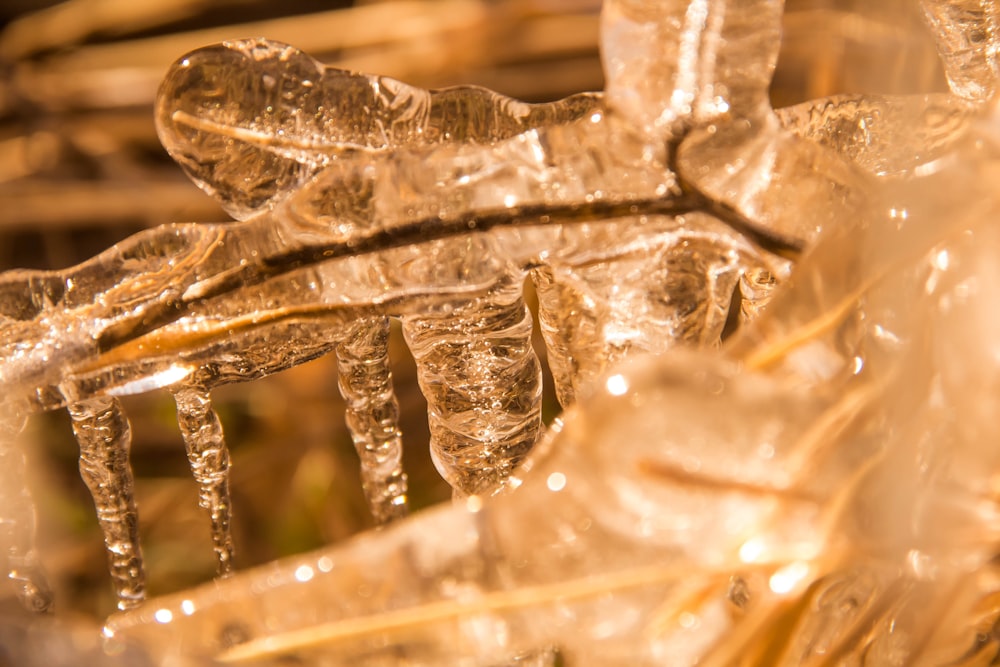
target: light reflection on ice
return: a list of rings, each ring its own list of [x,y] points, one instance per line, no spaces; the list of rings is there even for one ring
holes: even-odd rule
[[[174,365],[147,377],[143,377],[111,389],[107,393],[113,396],[121,396],[146,393],[158,389],[171,386],[179,382],[192,373],[194,369],[188,366]]]

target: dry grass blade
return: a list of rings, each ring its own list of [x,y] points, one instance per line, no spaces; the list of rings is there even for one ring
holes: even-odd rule
[[[211,4],[237,4],[242,0],[217,0],[213,3],[208,0],[147,0],[141,3],[129,0],[71,0],[24,16],[11,22],[0,34],[0,59],[14,61],[48,49],[73,45],[96,33],[127,33],[161,25],[185,16]]]
[[[595,15],[521,16],[508,4],[489,6],[481,0],[410,0],[391,2],[118,42],[80,47],[68,55],[54,55],[39,62],[25,62],[17,66],[15,90],[38,105],[49,108],[100,108],[125,104],[149,104],[166,69],[179,56],[202,46],[233,39],[264,36],[274,41],[289,43],[341,68],[393,76],[420,85],[441,85],[448,82],[448,73],[494,66],[505,62],[535,63],[596,52],[597,23]]]
[[[5,198],[7,206],[0,207],[0,230],[42,226],[55,229],[84,228],[95,223],[106,225],[133,221],[137,216],[166,223],[162,202],[171,202],[170,209],[175,215],[196,219],[221,218],[225,215],[212,200],[186,184],[173,179],[159,182],[149,178],[141,187],[123,183],[106,182],[88,183],[35,182],[18,193]]]

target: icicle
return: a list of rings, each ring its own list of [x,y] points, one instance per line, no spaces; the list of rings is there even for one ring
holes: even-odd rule
[[[406,514],[407,479],[402,466],[402,443],[398,420],[399,408],[393,388],[388,359],[389,319],[384,317],[360,321],[337,348],[339,387],[347,406],[345,418],[361,462],[362,483],[373,517],[378,524],[385,524]]]
[[[603,376],[612,365],[640,353],[660,354],[678,345],[707,346],[717,345],[724,331],[737,284],[745,272],[760,267],[779,279],[787,276],[787,263],[763,251],[711,216],[695,213],[679,218],[649,216],[643,220],[629,218],[605,223],[600,229],[587,229],[574,237],[577,246],[532,271],[539,300],[539,318],[558,399],[564,407],[570,405],[581,392]]]
[[[22,417],[8,412],[0,405],[0,546],[4,553],[7,576],[14,584],[17,597],[27,609],[38,612],[49,611],[53,602],[52,593],[37,557],[35,549],[35,507],[26,483],[24,454],[14,441],[24,426],[25,421]]]
[[[403,317],[404,334],[417,365],[419,383],[428,403],[432,458],[437,468],[458,495],[491,493],[497,490],[535,442],[540,426],[541,373],[539,363],[531,346],[531,317],[521,296],[521,282],[508,278],[486,293],[453,308],[442,308],[433,314]]]
[[[193,475],[199,486],[199,505],[210,513],[212,539],[217,558],[217,571],[220,578],[231,574],[234,549],[231,533],[231,500],[229,488],[230,457],[219,418],[213,409],[208,391],[200,387],[184,386],[174,392],[178,423],[185,445]]]
[[[131,428],[118,400],[112,397],[97,397],[68,406],[74,431],[80,447],[80,472],[93,497],[99,522],[104,534],[112,580],[118,599],[118,607],[123,610],[136,606],[145,598],[145,577],[138,537],[137,513],[133,493],[133,479],[129,459]]]

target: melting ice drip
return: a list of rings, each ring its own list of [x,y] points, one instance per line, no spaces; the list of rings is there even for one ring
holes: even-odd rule
[[[168,387],[176,394],[179,423],[204,506],[211,514],[220,575],[232,568],[226,447],[208,392],[221,383],[250,380],[335,352],[349,425],[362,461],[365,490],[377,520],[388,521],[404,513],[406,488],[386,346],[388,317],[400,318],[428,404],[434,462],[459,495],[494,493],[538,438],[540,378],[520,286],[528,275],[539,289],[541,322],[560,400],[566,406],[610,364],[637,351],[660,352],[679,343],[710,345],[718,342],[736,294],[746,321],[757,315],[794,257],[824,229],[864,208],[872,185],[866,174],[906,174],[950,151],[964,123],[993,93],[996,49],[977,46],[998,19],[993,2],[924,2],[939,41],[954,94],[922,99],[839,98],[774,112],[766,95],[779,44],[782,4],[771,0],[740,2],[608,0],[602,18],[602,51],[608,83],[605,95],[581,95],[550,105],[525,105],[474,87],[427,93],[394,81],[327,69],[293,48],[264,41],[228,43],[190,53],[170,70],[157,102],[160,136],[174,158],[240,222],[227,225],[171,225],[137,235],[82,265],[59,273],[16,271],[0,277],[4,439],[12,440],[25,413],[68,407],[81,448],[81,470],[98,508],[121,608],[143,599],[143,579],[128,461],[129,427],[116,396]],[[0,489],[10,513],[9,570],[30,605],[48,604],[30,540],[33,513],[22,484],[11,477]],[[865,135],[842,133],[864,119]]]

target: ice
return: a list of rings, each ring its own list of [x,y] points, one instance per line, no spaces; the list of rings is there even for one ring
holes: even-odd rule
[[[388,353],[389,319],[382,317],[373,321],[361,320],[337,347],[339,386],[347,406],[345,417],[361,460],[362,483],[376,522],[382,524],[404,516],[406,512],[407,479],[402,467],[402,440],[398,425],[398,404],[392,389]]]
[[[763,111],[780,41],[780,25],[783,3],[769,0],[753,0],[738,3],[721,0],[671,0],[653,3],[640,0],[609,0],[604,3],[601,17],[602,58],[607,79],[606,90],[609,106],[628,117],[647,134],[675,136],[692,126],[723,119],[737,113],[745,117],[757,117]]]
[[[438,470],[458,494],[490,494],[499,488],[535,443],[541,423],[541,368],[531,346],[531,316],[522,298],[520,281],[504,280],[483,294],[473,294],[466,303],[458,307],[403,319],[404,334],[416,361],[421,389],[428,402],[432,458]]]
[[[841,95],[781,109],[776,112],[783,125],[796,135],[832,149],[849,158],[855,165],[877,176],[904,176],[920,169],[934,169],[936,162],[947,155],[961,139],[975,116],[968,103],[950,94],[931,94],[907,96]]]
[[[129,459],[129,450],[131,443],[131,428],[118,400],[113,397],[95,397],[70,405],[69,410],[75,435],[80,447],[80,473],[93,498],[98,520],[103,532],[112,581],[117,595],[119,609],[127,609],[140,603],[145,597],[145,578],[138,532],[138,517],[133,491],[134,484]]]
[[[232,503],[229,488],[230,455],[224,437],[220,421],[212,406],[208,391],[197,386],[181,386],[173,391],[177,408],[177,420],[194,477],[199,486],[199,505],[210,513],[212,539],[217,558],[219,577],[231,574],[234,549],[230,528]]]
[[[49,611],[54,603],[52,593],[38,558],[35,542],[35,531],[36,517],[35,506],[28,486],[25,457],[16,439],[23,429],[25,418],[16,414],[12,406],[0,402],[0,509],[0,551],[3,555],[3,569],[14,586],[15,593],[25,607],[36,612]]]
[[[552,104],[528,105],[478,87],[460,87],[431,92],[385,77],[365,75],[326,67],[292,46],[257,39],[227,42],[201,49],[182,58],[166,75],[157,100],[157,125],[163,145],[200,185],[215,195],[238,220],[267,209],[303,185],[324,166],[355,151],[453,142],[487,144],[532,128],[585,115],[597,102],[593,95],[583,94]]]
[[[602,50],[607,80],[605,103],[611,111],[626,117],[650,139],[663,137],[670,142],[662,187],[697,192],[732,209],[715,206],[713,213],[730,226],[702,212],[654,222],[633,219],[596,228],[567,229],[533,276],[540,294],[540,314],[561,404],[569,406],[578,392],[614,362],[638,351],[662,352],[678,344],[712,345],[719,342],[733,298],[754,299],[741,308],[747,319],[762,307],[760,290],[736,294],[737,282],[749,286],[744,276],[768,276],[773,283],[787,276],[789,264],[749,239],[747,226],[764,233],[763,246],[777,239],[789,248],[809,243],[821,227],[832,222],[802,211],[831,210],[844,191],[859,188],[858,179],[837,159],[795,139],[779,126],[766,97],[779,42],[781,3],[670,2],[654,5],[624,1],[605,3],[602,15]],[[652,140],[646,152],[657,150]]]
[[[536,126],[581,116],[596,104],[594,96],[580,95],[556,104],[527,105],[479,88],[465,87],[431,93],[382,77],[373,77],[327,68],[291,47],[253,40],[209,47],[187,57],[168,75],[161,92],[158,112],[161,137],[176,159],[238,219],[273,208],[297,186],[309,193],[307,202],[301,196],[276,214],[314,226],[316,196],[330,197],[322,185],[305,185],[324,166],[349,154],[373,150],[448,143],[483,144],[509,137]],[[529,385],[509,404],[528,404],[511,412],[513,420],[522,420],[504,440],[505,425],[485,434],[482,414],[505,401],[488,395],[488,385],[464,394],[465,406],[457,406],[440,391],[430,390],[444,379],[453,384],[458,379],[434,364],[432,355],[416,355],[421,381],[428,392],[430,416],[440,466],[464,494],[485,488],[465,471],[476,457],[495,460],[482,465],[487,469],[508,470],[537,435],[539,392]],[[377,520],[386,521],[405,512],[405,479],[398,463],[399,436],[373,435],[369,426],[385,419],[387,402],[374,398],[387,390],[376,383],[371,406],[362,389],[342,380],[342,387],[353,401],[347,418],[360,453],[368,496]],[[467,328],[468,321],[435,314],[434,319],[451,331]],[[369,206],[355,192],[322,205]],[[420,319],[404,317],[415,341],[427,324]],[[341,360],[341,371],[348,371],[359,354],[342,345],[338,350],[352,358]],[[454,450],[478,441],[479,454],[455,455]],[[436,276],[409,275],[418,284],[442,281]],[[336,223],[342,229],[350,223],[351,211],[343,211]],[[467,365],[479,363],[483,354],[470,351]],[[490,345],[502,358],[509,352],[496,341]],[[530,345],[518,340],[523,354],[533,355]],[[261,171],[259,178],[247,174],[248,164]],[[397,425],[386,423],[380,427],[392,434]],[[499,482],[502,478],[489,472],[483,478]],[[386,298],[374,291],[367,299]],[[366,336],[378,337],[381,326]],[[470,403],[474,392],[483,395]],[[460,265],[448,272],[461,273]],[[502,371],[493,380],[505,379]]]
[[[238,220],[230,224],[172,225],[142,233],[77,267],[59,272],[11,272],[0,277],[0,380],[6,395],[33,410],[69,407],[81,448],[81,470],[95,497],[122,608],[142,598],[142,575],[128,463],[128,427],[115,396],[171,388],[224,575],[231,563],[225,449],[207,391],[222,383],[250,381],[334,352],[368,498],[379,523],[403,517],[406,491],[385,338],[389,317],[400,319],[428,403],[434,461],[462,503],[336,549],[237,577],[191,598],[157,602],[108,626],[161,643],[155,630],[186,633],[178,649],[228,658],[287,651],[318,659],[318,645],[341,641],[341,660],[393,661],[403,649],[411,664],[499,664],[548,653],[570,662],[727,664],[745,652],[763,663],[873,654],[886,663],[917,654],[908,637],[926,635],[926,622],[896,613],[905,605],[945,614],[948,592],[929,571],[956,581],[988,560],[995,527],[989,443],[994,400],[992,295],[996,161],[984,115],[991,88],[995,4],[926,3],[952,83],[952,94],[905,97],[841,95],[774,112],[767,97],[780,33],[781,2],[608,0],[602,22],[608,90],[544,105],[525,105],[478,88],[422,91],[391,80],[325,68],[292,47],[253,39],[191,52],[170,69],[156,107],[161,137],[176,160]],[[541,322],[561,403],[569,408],[563,429],[531,457],[540,428],[540,375],[521,287],[529,275],[539,289]],[[875,581],[877,600],[855,610],[805,611],[838,602],[838,583],[856,572]],[[358,592],[376,578],[386,595],[373,602]],[[629,356],[668,352],[665,358],[619,368]],[[762,647],[753,640],[762,628],[779,638]]]
[[[790,263],[766,251],[711,216],[697,212],[681,216],[614,219],[580,232],[571,229],[562,232],[567,243],[532,274],[539,296],[539,317],[560,404],[567,406],[617,362],[639,353],[660,353],[677,346],[714,346],[720,341],[741,276],[757,270],[785,278]],[[741,299],[749,296],[741,290]]]
[[[590,396],[582,396],[515,474],[512,492],[427,512],[342,544],[247,571],[225,582],[152,601],[147,607],[109,619],[108,632],[149,645],[162,660],[192,655],[229,662],[297,660],[316,665],[497,665],[534,650],[551,650],[568,664],[954,664],[980,664],[995,654],[996,552],[1000,526],[995,490],[1000,319],[994,307],[1000,287],[1000,207],[994,187],[1000,148],[983,127],[956,139],[947,167],[900,179],[873,179],[866,206],[823,234],[761,316],[719,350],[679,351],[618,366]],[[226,641],[232,627],[240,627],[241,641]]]
[[[811,241],[822,227],[833,222],[822,218],[821,212],[835,209],[845,191],[859,188],[856,177],[838,159],[782,131],[767,96],[780,44],[782,3],[765,0],[738,3],[719,0],[674,1],[655,4],[633,0],[605,2],[602,15],[602,51],[607,79],[607,104],[650,135],[677,139],[675,168],[682,184],[732,207],[768,235],[793,243]],[[812,211],[808,219],[798,212]]]
[[[274,207],[274,215],[298,230],[351,235],[391,225],[395,219],[467,216],[477,229],[485,228],[484,214],[491,209],[516,214],[511,208],[564,205],[580,207],[596,200],[608,202],[662,198],[678,188],[661,147],[637,139],[604,113],[597,98],[581,96],[555,105],[528,107],[476,89],[456,89],[427,93],[384,80],[324,68],[293,49],[255,40],[212,47],[186,57],[167,79],[161,95],[159,117],[165,143],[196,178],[239,216],[247,213],[229,201],[244,191],[226,184],[226,176],[243,158],[244,147],[299,170],[300,192],[283,201],[263,196],[256,209]],[[703,56],[686,58],[678,75],[701,87],[706,76],[715,81],[717,114],[684,112],[696,124],[726,113],[720,105],[745,106],[744,113],[758,115],[773,64],[773,49],[763,51],[761,57],[717,59],[721,27],[770,45],[760,26],[777,31],[777,13],[755,24],[716,3],[706,35],[695,32],[678,37],[689,50],[705,47]],[[584,380],[631,347],[643,347],[638,340],[644,325],[622,322],[656,306],[657,295],[647,305],[622,306],[610,314],[606,295],[596,310],[597,329],[615,330],[607,343],[578,345],[565,331],[572,307],[555,308],[554,299],[544,299],[541,317],[547,321],[548,341],[560,365],[579,369]],[[562,293],[574,293],[573,281],[586,283],[586,271],[572,274],[573,251],[584,264],[603,241],[600,233],[561,231],[556,238],[516,239],[515,259],[524,264],[549,264],[553,251],[559,254],[555,267],[546,266],[533,276],[541,286],[562,280]],[[218,106],[219,89],[247,80],[232,95],[247,98],[240,106]],[[715,311],[728,309],[732,292],[714,284],[699,291],[713,291]],[[557,390],[564,404],[571,400],[575,390],[563,371],[557,371]],[[763,264],[771,276],[788,272],[769,257],[748,257],[748,264]],[[721,330],[711,323],[706,330],[687,338],[711,341]],[[370,149],[393,149],[374,169]],[[652,252],[644,265],[652,273],[659,270],[660,255]],[[343,100],[351,100],[368,111],[358,120]],[[213,153],[211,146],[230,146],[234,140],[241,150]],[[747,84],[745,67],[755,68],[756,88]],[[656,54],[656,66],[667,66],[671,54]],[[629,249],[629,260],[638,265],[640,249]],[[650,247],[672,242],[656,240],[650,225]],[[668,346],[675,338],[657,336],[652,339]],[[503,137],[540,127],[506,142]],[[295,91],[293,82],[303,80],[310,84]],[[488,151],[470,144],[493,142]],[[609,4],[605,15],[613,17],[616,6]],[[581,144],[591,147],[589,155],[578,150]],[[636,286],[631,292],[638,295],[647,285]],[[626,182],[630,192],[615,192]],[[625,114],[638,107],[622,105]],[[728,244],[725,233],[716,243]],[[472,130],[469,117],[479,121]]]
[[[536,438],[539,427],[538,363],[528,343],[529,321],[518,291],[526,271],[535,267],[561,399],[566,403],[612,361],[637,349],[662,349],[677,341],[711,345],[719,339],[740,273],[753,267],[775,277],[787,274],[787,264],[764,249],[796,246],[677,182],[668,148],[646,137],[587,94],[549,105],[528,106],[476,88],[423,92],[392,81],[325,69],[293,48],[254,40],[206,48],[183,58],[166,78],[158,107],[161,135],[174,156],[243,223],[163,228],[135,237],[86,266],[61,274],[10,275],[12,294],[29,285],[29,303],[13,308],[9,340],[39,340],[30,350],[16,350],[6,371],[10,383],[49,408],[99,395],[151,390],[180,380],[208,385],[258,378],[346,345],[345,338],[365,335],[353,321],[381,322],[386,314],[401,316],[429,402],[435,461],[460,494],[495,491]],[[381,422],[387,413],[370,400],[363,415],[356,403],[348,419],[367,456],[370,436],[362,424]],[[573,336],[570,327],[578,302],[593,302],[594,336]],[[390,504],[404,497],[393,480],[403,473],[368,465],[364,476],[391,489]],[[608,218],[620,218],[619,227],[639,230],[626,248],[600,230]],[[619,286],[610,278],[620,264],[632,283]],[[566,227],[602,222],[581,234]],[[710,63],[696,66],[704,76],[716,76]],[[649,335],[666,323],[673,335]],[[550,225],[521,233],[515,225]],[[603,260],[603,270],[575,268]],[[667,272],[663,290],[654,283]]]
[[[926,19],[935,36],[951,91],[958,97],[970,102],[980,104],[987,103],[995,97],[1000,69],[1000,7],[995,0],[921,0]]]

